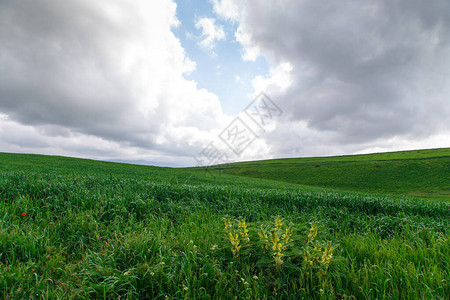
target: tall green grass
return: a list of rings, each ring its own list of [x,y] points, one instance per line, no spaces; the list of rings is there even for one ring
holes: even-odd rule
[[[246,177],[261,178],[299,184],[373,193],[414,196],[432,198],[450,199],[450,151],[450,147],[440,149],[420,150],[373,154],[326,157],[281,159],[236,163],[211,167],[210,170],[220,170],[224,173]]]
[[[33,163],[19,155],[1,156],[0,183],[0,298],[51,298],[86,299],[90,298],[163,299],[296,299],[300,298],[325,299],[358,298],[446,299],[450,293],[450,244],[449,240],[450,218],[450,204],[445,201],[334,191],[256,179],[236,177],[228,175],[214,177],[195,171],[165,169],[43,156],[32,156]],[[255,246],[243,247],[239,256],[233,255],[224,227],[224,219],[245,219],[251,232],[271,223],[276,215],[294,228],[296,240],[291,252],[287,252],[281,271],[277,269],[270,255],[265,257]],[[307,247],[307,236],[312,224],[319,227],[318,242],[334,246],[333,257],[325,276],[307,268],[303,258]]]

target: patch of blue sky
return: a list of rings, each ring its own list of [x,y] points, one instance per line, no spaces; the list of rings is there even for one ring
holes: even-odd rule
[[[254,91],[251,82],[254,77],[259,76],[269,76],[269,68],[268,64],[264,58],[260,56],[254,61],[244,61],[242,57],[243,50],[239,42],[237,42],[234,35],[237,28],[237,24],[219,19],[214,13],[212,5],[209,1],[201,0],[177,0],[177,17],[180,22],[180,26],[172,30],[176,37],[179,39],[189,58],[196,63],[196,70],[189,74],[184,75],[186,79],[196,81],[199,88],[203,88],[217,95],[221,103],[224,113],[231,115],[236,115],[245,108],[252,99],[250,97],[251,93],[261,91]],[[224,40],[216,41],[215,47],[211,51],[203,48],[199,44],[201,33],[201,29],[196,28],[195,25],[199,18],[205,17],[216,19],[216,25],[222,26],[226,36]]]

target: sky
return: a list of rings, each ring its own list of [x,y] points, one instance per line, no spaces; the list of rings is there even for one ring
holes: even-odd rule
[[[47,154],[165,166],[192,166],[234,161],[276,158],[336,155],[445,147],[450,147],[450,3],[446,0],[366,0],[319,1],[309,0],[150,0],[22,0],[16,1],[0,0],[0,152]]]

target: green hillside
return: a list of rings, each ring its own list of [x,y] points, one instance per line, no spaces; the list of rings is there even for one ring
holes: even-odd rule
[[[212,168],[230,174],[248,177],[262,178],[300,184],[348,190],[386,194],[391,194],[450,199],[450,147],[441,149],[406,151],[374,154],[308,158],[295,158],[245,162],[216,166]]]
[[[225,174],[219,170],[157,168],[63,157],[0,153],[0,299],[405,299],[447,299],[450,292],[450,205],[448,201],[362,193],[299,185],[293,183]],[[393,161],[378,159],[380,163]]]

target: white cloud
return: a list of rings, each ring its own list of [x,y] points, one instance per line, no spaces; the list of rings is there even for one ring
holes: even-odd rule
[[[450,77],[450,2],[443,0],[425,2],[404,0],[400,1],[366,1],[362,4],[355,0],[336,1],[292,0],[281,1],[265,0],[218,0],[213,2],[217,16],[239,23],[235,34],[237,41],[242,44],[244,60],[254,60],[261,55],[269,62],[271,73],[269,77],[256,76],[252,82],[256,93],[264,90],[286,113],[277,130],[265,137],[275,156],[284,156],[292,149],[302,149],[304,154],[335,154],[356,152],[379,148],[394,150],[408,148],[410,144],[422,148],[440,147],[450,141],[437,142],[450,131],[450,89],[445,79]],[[221,7],[239,6],[237,13],[230,13]],[[289,67],[284,70],[281,66],[287,63]]]
[[[243,51],[242,58],[246,61],[256,61],[257,58],[261,55],[259,46],[251,41],[251,35],[244,29],[242,25],[240,25],[235,33],[235,35],[236,41],[240,43],[243,47]]]
[[[221,17],[228,20],[235,20],[238,18],[240,9],[238,5],[231,0],[211,0],[215,13]]]
[[[2,117],[2,151],[17,151],[76,154],[89,156],[94,152],[96,158],[115,159],[135,159],[135,154],[149,159],[177,157],[178,161],[185,162],[198,152],[214,133],[224,127],[229,117],[223,114],[219,100],[215,95],[203,89],[199,89],[194,81],[186,80],[183,76],[195,69],[195,64],[186,55],[180,43],[170,29],[180,24],[175,15],[177,5],[171,0],[151,1],[140,0],[128,1],[49,1],[28,1],[19,2],[0,2],[0,105]],[[212,34],[213,41],[221,38],[221,34],[204,25],[205,34]]]
[[[293,80],[291,76],[292,66],[289,62],[280,62],[277,66],[270,69],[270,77],[257,76],[252,80],[252,84],[254,89],[255,94],[252,96],[255,96],[261,92],[271,93],[271,91],[278,92],[283,92],[292,85]]]
[[[215,24],[216,19],[212,18],[202,17],[197,20],[195,27],[201,31],[200,41],[198,43],[202,48],[209,51],[213,50],[215,46],[217,41],[224,40],[225,38],[225,33],[223,29],[223,26]]]

